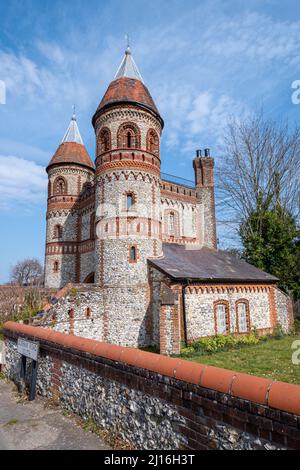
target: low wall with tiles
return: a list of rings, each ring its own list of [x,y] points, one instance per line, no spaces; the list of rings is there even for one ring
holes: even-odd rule
[[[101,427],[109,430],[139,449],[236,449],[300,449],[300,386],[278,382],[245,374],[167,357],[131,348],[127,348],[61,333],[48,329],[8,322],[4,326],[6,361],[5,374],[13,380],[18,380],[20,359],[16,346],[18,336],[40,342],[37,388],[39,393],[50,399],[57,400],[62,407],[77,414],[85,419],[92,419]]]

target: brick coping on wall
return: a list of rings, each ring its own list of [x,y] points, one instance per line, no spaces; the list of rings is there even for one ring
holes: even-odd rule
[[[242,373],[180,359],[168,357],[132,348],[119,346],[53,331],[49,329],[31,326],[9,321],[4,324],[4,336],[9,332],[30,337],[30,339],[45,341],[56,344],[64,348],[71,348],[83,352],[151,371],[159,374],[202,387],[210,389],[277,409],[295,414],[300,416],[300,386]]]

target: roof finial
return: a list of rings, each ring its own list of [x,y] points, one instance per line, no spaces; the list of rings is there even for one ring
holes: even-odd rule
[[[143,82],[143,80],[136,65],[132,56],[130,46],[129,40],[129,36],[127,33],[125,36],[127,43],[127,47],[125,51],[125,54],[119,67],[116,73],[114,78],[117,79],[122,77],[126,77],[135,79],[140,81]]]
[[[79,143],[83,145],[83,142],[78,128],[75,111],[75,105],[72,106],[73,111],[73,115],[72,116],[71,121],[65,134],[63,138],[62,143],[69,142],[74,142]]]
[[[73,111],[72,120],[76,121],[76,109],[74,104],[72,107]]]
[[[128,33],[125,34],[126,44],[126,52],[130,52],[130,48],[129,35]]]

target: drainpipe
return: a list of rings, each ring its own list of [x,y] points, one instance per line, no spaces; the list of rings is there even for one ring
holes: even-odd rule
[[[188,344],[187,337],[187,330],[186,311],[186,307],[185,294],[185,290],[187,286],[188,288],[188,280],[187,283],[182,286],[182,298],[183,316],[183,323],[184,337],[184,341],[186,348]]]

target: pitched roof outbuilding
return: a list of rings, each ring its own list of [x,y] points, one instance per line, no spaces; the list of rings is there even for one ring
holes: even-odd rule
[[[173,244],[163,244],[163,258],[147,260],[158,269],[173,279],[182,281],[189,280],[211,282],[252,282],[275,283],[279,279],[267,273],[236,257],[236,256],[224,251],[205,248],[198,248]]]

